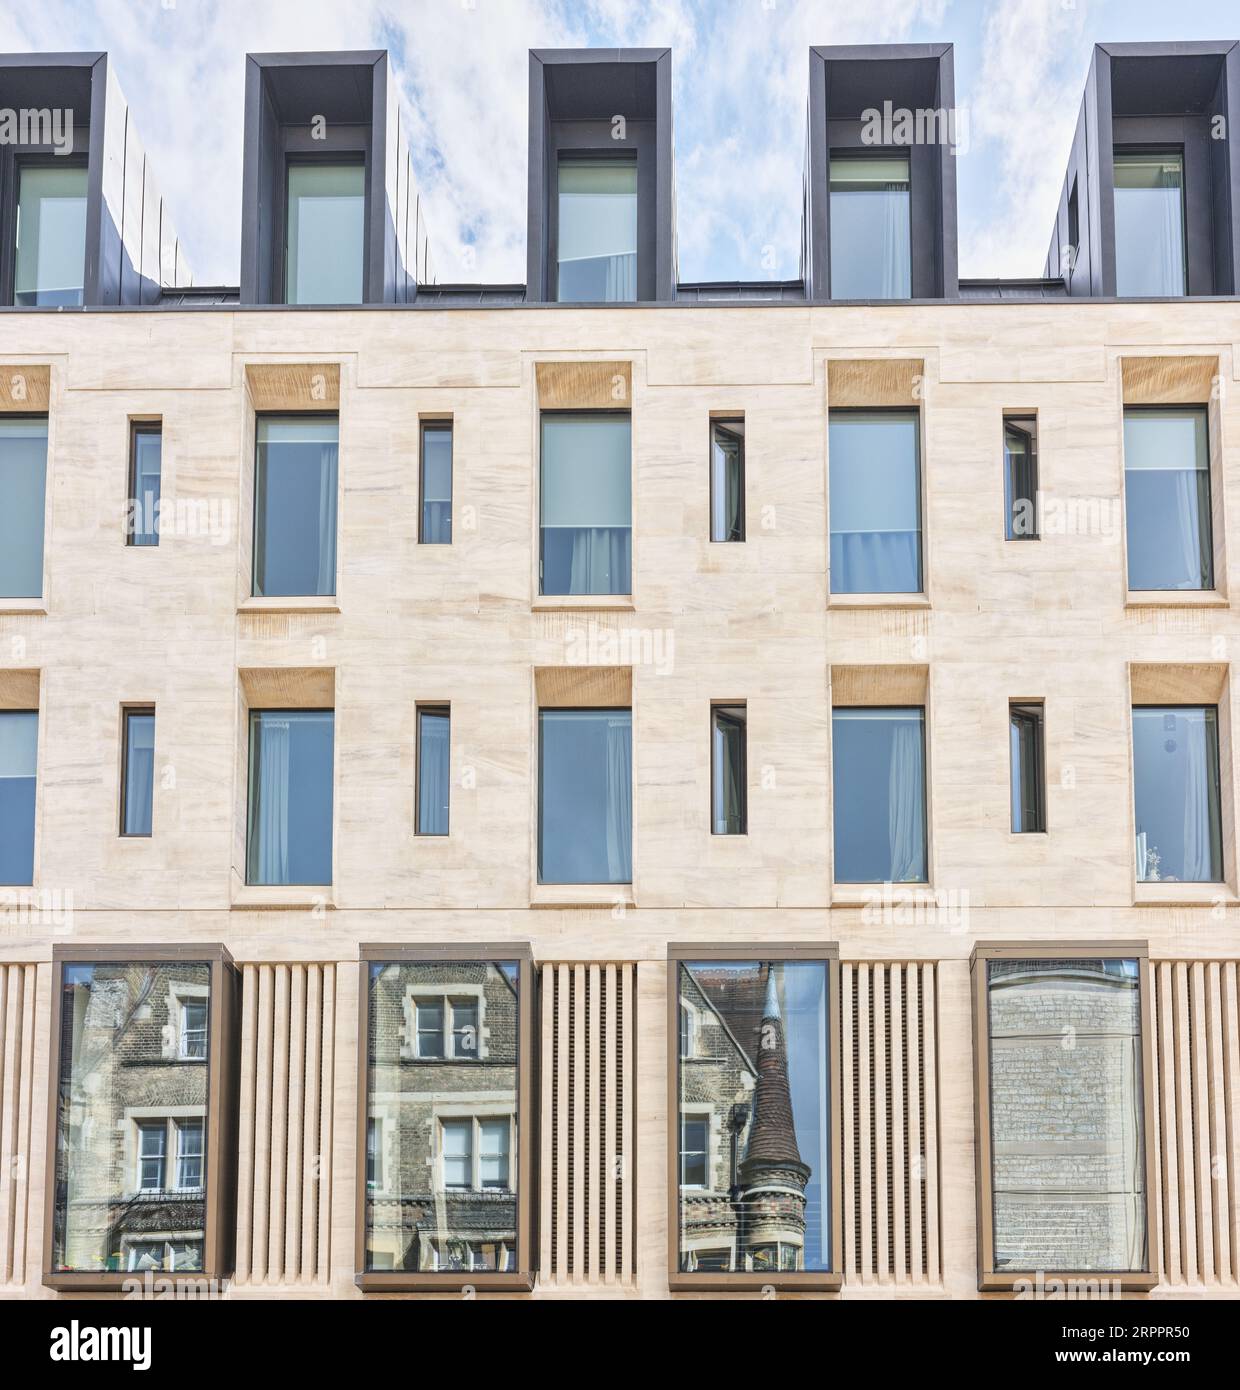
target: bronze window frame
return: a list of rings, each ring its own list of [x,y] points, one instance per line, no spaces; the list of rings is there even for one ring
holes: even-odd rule
[[[1121,1292],[1147,1292],[1159,1284],[1158,1226],[1152,1215],[1159,1172],[1155,1138],[1151,975],[1147,941],[1057,941],[1037,940],[1017,942],[979,941],[970,955],[973,1030],[978,1286],[980,1292],[1013,1292],[1035,1280],[1039,1273],[1060,1282],[1116,1282]],[[1142,1071],[1141,1083],[1147,1271],[1062,1270],[995,1271],[994,1262],[993,1173],[990,1098],[990,1050],[987,964],[994,959],[1136,959],[1138,968]]]
[[[178,962],[208,965],[210,969],[210,998],[206,1120],[203,1139],[205,1220],[202,1270],[161,1272],[152,1276],[192,1295],[206,1281],[224,1281],[234,1272],[240,1052],[240,973],[227,949],[219,944],[185,945],[54,945],[48,1079],[42,1279],[43,1286],[63,1292],[121,1292],[144,1277],[132,1271],[56,1271],[52,1270],[57,1164],[63,982],[65,964],[105,964]]]
[[[536,1236],[533,1220],[537,1146],[535,991],[537,987],[531,946],[525,942],[486,942],[447,946],[400,943],[362,943],[359,948],[357,1099],[355,1122],[355,1233],[354,1252],[355,1284],[365,1293],[406,1291],[451,1293],[463,1290],[529,1292],[533,1288],[536,1269],[534,1243]],[[512,1271],[366,1271],[366,1149],[369,1085],[369,974],[372,963],[453,962],[481,962],[516,961],[518,969],[517,1143],[515,1156],[517,1179],[517,1268]]]
[[[840,972],[838,943],[746,942],[740,943],[668,943],[667,951],[666,1019],[667,1033],[667,1174],[668,1286],[671,1291],[736,1291],[773,1289],[792,1292],[839,1292],[843,1283],[842,1213],[843,1209]],[[713,1272],[684,1272],[680,1270],[680,1201],[679,1044],[680,966],[688,961],[820,961],[826,964],[828,985],[829,1106],[830,1126],[831,1269],[827,1271]]]

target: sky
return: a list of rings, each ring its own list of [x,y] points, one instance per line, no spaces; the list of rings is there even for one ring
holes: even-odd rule
[[[0,52],[108,50],[198,285],[238,284],[245,53],[292,50],[388,48],[409,123],[410,144],[439,282],[524,282],[528,51],[530,47],[640,46],[672,48],[679,277],[683,281],[798,277],[809,48],[810,44],[953,42],[957,104],[968,120],[968,149],[956,156],[962,277],[1040,275],[1094,42],[1240,38],[1240,7],[1228,0],[896,0],[43,0],[0,10]]]

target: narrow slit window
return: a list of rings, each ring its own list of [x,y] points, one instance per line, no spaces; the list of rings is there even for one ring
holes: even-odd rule
[[[712,832],[717,835],[743,835],[747,833],[747,711],[746,705],[717,705],[712,707]]]
[[[450,421],[424,423],[421,428],[420,498],[421,504],[419,541],[423,544],[450,544],[452,539],[453,425]]]
[[[417,710],[417,809],[416,834],[431,836],[447,836],[449,829],[450,777],[450,710],[448,706],[422,706]]]
[[[1014,833],[1044,832],[1046,827],[1044,768],[1044,720],[1042,703],[1012,703],[1009,707],[1011,774],[1011,828]]]
[[[1006,415],[1003,422],[1004,440],[1006,540],[1039,539],[1038,502],[1037,420],[1035,416]]]
[[[745,427],[743,418],[713,421],[711,428],[711,461],[710,482],[711,542],[743,542],[745,538]]]
[[[122,785],[121,834],[128,837],[151,836],[153,801],[155,712],[153,708],[133,708],[124,711],[123,720],[124,747],[123,752]]]
[[[130,440],[129,492],[126,542],[133,546],[158,546],[160,509],[162,453],[162,424],[158,421],[135,421],[131,423]]]

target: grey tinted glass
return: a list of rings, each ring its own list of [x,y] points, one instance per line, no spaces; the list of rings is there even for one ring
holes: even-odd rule
[[[632,156],[601,159],[560,158],[558,168],[558,299],[563,302],[619,302],[636,300],[637,236],[637,165]]]
[[[716,542],[739,542],[745,540],[744,477],[744,421],[716,422],[711,428],[711,541]]]
[[[366,1269],[452,1273],[513,1271],[517,1268],[519,1011],[517,965],[511,962],[436,962],[372,963],[369,968],[367,1116],[374,1156],[365,1209]],[[432,1004],[440,1021],[455,1014],[461,1024],[450,1049],[414,1047],[413,1016]]]
[[[448,709],[423,709],[418,711],[417,833],[424,835],[447,835],[449,827],[450,715]]]
[[[333,765],[334,711],[262,710],[251,712],[250,721],[247,883],[320,885],[332,882]]]
[[[155,715],[150,712],[126,711],[124,718],[124,735],[125,739],[122,832],[126,835],[150,835],[152,828],[152,807],[154,768],[154,747]]]
[[[1143,1271],[1147,1266],[1140,1002],[1137,960],[989,960],[988,977],[994,1256],[997,1271]]]
[[[38,724],[38,714],[34,711],[0,711],[0,885],[31,885],[33,880]]]
[[[421,524],[420,539],[422,543],[447,544],[451,542],[452,498],[452,466],[453,432],[450,424],[423,427],[422,431],[421,492]]]
[[[52,1268],[56,1271],[100,1272],[202,1270],[207,1160],[203,1144],[209,1099],[209,1049],[204,1042],[199,1059],[180,1056],[183,1002],[209,1003],[210,965],[178,961],[64,965],[61,1005],[60,1071],[55,1136],[56,1185],[53,1212]]]
[[[77,306],[83,303],[87,186],[87,170],[83,164],[57,164],[53,166],[30,165],[20,169],[17,220],[14,304],[21,306]]]
[[[131,451],[131,486],[129,504],[128,542],[133,545],[146,546],[159,545],[159,517],[161,482],[162,430],[158,425],[136,424],[132,428]]]
[[[544,709],[539,715],[539,882],[555,884],[588,883],[627,883],[631,881],[632,761],[631,711],[624,709]]]
[[[1124,411],[1125,504],[1129,590],[1213,588],[1213,554],[1207,414],[1204,407]]]
[[[747,830],[747,780],[746,757],[747,709],[743,706],[718,706],[712,709],[712,831],[716,834],[744,834]]]
[[[544,413],[541,424],[540,549],[541,593],[548,595],[585,594],[626,594],[631,592],[631,423],[628,414],[592,413]]]
[[[921,592],[921,562],[920,477],[917,411],[830,411],[829,438],[830,581],[832,593]]]
[[[1125,152],[1114,156],[1114,193],[1116,294],[1123,296],[1183,296],[1186,292],[1184,245],[1183,158],[1179,153],[1147,153]]]
[[[348,164],[305,163],[289,165],[287,195],[286,297],[288,304],[358,304],[362,299],[365,165],[359,162]]]
[[[338,422],[334,415],[321,418],[262,417],[257,421],[256,442],[254,565],[254,594],[258,596],[301,596],[335,594],[337,526]]]
[[[1137,875],[1140,881],[1217,882],[1222,880],[1218,722],[1216,707],[1137,707],[1133,709],[1133,753]]]
[[[678,966],[679,1001],[694,1042],[678,1063],[679,1110],[681,1115],[680,1270],[686,1272],[831,1271],[830,1153],[831,1133],[829,975],[825,961],[695,961]]]
[[[1004,446],[1006,522],[1006,539],[1036,539],[1038,534],[1037,515],[1037,438],[1036,419],[1032,417],[1012,417],[1004,419]]]
[[[908,299],[911,289],[909,164],[905,155],[862,158],[832,158],[830,165],[830,295],[837,299]]]
[[[48,426],[46,418],[0,419],[0,598],[37,597],[42,595]]]
[[[833,793],[835,880],[842,883],[925,882],[927,860],[924,719],[922,708],[836,708],[833,713]]]

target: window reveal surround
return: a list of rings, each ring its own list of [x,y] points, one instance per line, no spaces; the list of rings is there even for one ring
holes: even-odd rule
[[[992,1053],[989,1000],[989,963],[1015,960],[1070,965],[1074,961],[1129,961],[1136,962],[1139,1006],[1141,1076],[1137,1096],[1142,1132],[1137,1154],[1140,1169],[1134,1185],[1145,1197],[1145,1268],[1141,1270],[1044,1270],[1062,1280],[1115,1280],[1123,1291],[1151,1290],[1158,1282],[1157,1224],[1154,1220],[1153,1193],[1160,1180],[1154,1132],[1153,1037],[1150,973],[1147,943],[1131,941],[1090,942],[1071,940],[1046,942],[977,942],[970,959],[973,1006],[973,1038],[976,1171],[978,1291],[1014,1291],[1033,1280],[1037,1271],[996,1270],[993,1162],[995,1155],[992,1125],[991,1064]]]
[[[60,1122],[62,1027],[69,1022],[63,1015],[65,966],[205,966],[209,973],[208,1043],[205,1063],[194,1060],[180,1061],[180,1066],[206,1067],[207,1097],[198,1162],[206,1170],[200,1196],[205,1205],[205,1227],[191,1237],[202,1242],[201,1268],[183,1273],[186,1280],[222,1279],[232,1273],[235,1249],[235,1195],[240,1045],[240,974],[227,950],[218,944],[53,946],[51,1018],[52,1058],[48,1081],[42,1283],[60,1291],[120,1291],[131,1274],[128,1270],[54,1270]],[[144,1105],[128,1112],[131,1170],[137,1174],[138,1122],[198,1119],[202,1111],[185,1107]],[[149,998],[154,1016],[167,1015],[175,999],[182,998],[182,985],[172,991]],[[178,1155],[174,1134],[165,1142],[164,1171],[174,1177]],[[167,1048],[158,1044],[157,1064],[167,1066]],[[180,1271],[159,1272],[160,1279],[179,1280]],[[179,1027],[178,1009],[170,1027]]]
[[[681,1268],[680,1156],[682,1112],[700,1118],[709,1107],[681,1098],[681,1067],[699,1067],[704,1063],[698,1046],[689,1057],[680,1057],[680,1047],[667,1047],[667,1176],[668,1282],[670,1290],[754,1290],[772,1286],[781,1290],[832,1291],[842,1287],[843,1253],[843,1190],[839,1028],[840,975],[838,945],[797,943],[681,943],[668,943],[667,954],[666,1017],[667,1038],[677,1038],[681,1032],[681,966],[690,963],[823,963],[825,967],[828,1104],[828,1133],[830,1212],[829,1271],[784,1270],[726,1271]],[[712,1132],[713,1124],[706,1133],[708,1167],[718,1145],[728,1142],[730,1135]]]
[[[538,1071],[534,1022],[537,984],[531,948],[526,942],[465,943],[459,946],[414,946],[403,943],[365,943],[359,947],[358,1069],[355,1153],[365,1156],[371,1116],[370,976],[373,964],[434,964],[515,962],[517,969],[517,1052],[515,1109],[489,1101],[436,1108],[435,1129],[436,1172],[442,1160],[438,1134],[440,1114],[449,1118],[476,1115],[484,1120],[507,1113],[516,1119],[516,1146],[510,1144],[507,1157],[509,1187],[515,1178],[517,1254],[512,1270],[407,1270],[367,1268],[367,1203],[366,1162],[357,1163],[355,1221],[355,1282],[364,1293],[409,1290],[451,1292],[468,1285],[479,1290],[530,1291],[534,1284],[533,1215],[535,1196],[535,1089]],[[477,1060],[446,1060],[446,1065],[459,1069],[466,1081],[487,1064],[485,1056]],[[463,998],[465,992],[453,985],[435,986],[450,1004],[452,996]],[[401,1028],[401,1053],[406,1051],[407,1024]],[[485,1037],[482,1010],[479,1006],[479,1036]],[[387,1190],[393,1185],[384,1162],[384,1173]],[[440,1059],[427,1059],[426,1065],[441,1066]],[[425,1065],[414,1059],[406,1059],[406,1064]],[[378,1127],[381,1135],[388,1127],[386,1122]]]

